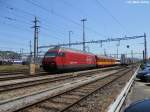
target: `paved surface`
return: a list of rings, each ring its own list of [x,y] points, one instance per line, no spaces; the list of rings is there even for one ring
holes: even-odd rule
[[[123,109],[120,111],[123,112],[124,108],[128,106],[132,103],[136,101],[141,100],[148,98],[150,98],[150,83],[142,82],[140,80],[136,79],[132,88],[132,89],[129,94],[125,102]]]

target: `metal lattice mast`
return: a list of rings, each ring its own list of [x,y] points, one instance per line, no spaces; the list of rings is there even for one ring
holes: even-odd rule
[[[38,47],[39,49],[38,44],[38,31],[40,26],[37,25],[38,21],[39,22],[35,16],[35,20],[32,22],[34,22],[34,26],[31,28],[34,28],[34,63],[36,63],[38,55]]]
[[[83,51],[86,51],[85,40],[85,21],[87,21],[87,19],[83,19],[81,20],[83,24]]]

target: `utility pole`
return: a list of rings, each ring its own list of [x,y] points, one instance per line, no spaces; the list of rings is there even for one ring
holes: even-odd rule
[[[131,54],[132,62],[133,65],[133,57],[134,59],[133,54],[133,50],[131,50]]]
[[[29,43],[30,53],[30,60],[29,60],[31,64],[32,62],[32,46],[31,39]]]
[[[22,61],[23,59],[23,50],[25,49],[21,48],[20,49],[20,57]]]
[[[38,40],[39,42],[39,37],[38,36],[39,30],[37,28],[37,43],[36,41],[37,45],[37,51],[36,60],[37,62],[39,50],[38,49],[39,44]]]
[[[143,49],[143,63],[145,60],[145,53]]]
[[[23,47],[22,50],[22,56],[24,52],[24,51]]]
[[[106,49],[104,49],[104,56],[107,56],[106,51]]]
[[[145,63],[147,60],[147,43],[146,34],[144,32],[144,45],[145,49],[144,54],[145,52],[144,57]]]
[[[34,63],[36,63],[38,55],[38,31],[40,26],[37,25],[38,21],[39,22],[35,16],[35,20],[32,22],[34,22],[34,26],[31,28],[34,28]]]
[[[25,49],[21,48],[20,49],[20,55],[23,56],[23,50]]]
[[[133,57],[134,59],[133,54],[133,50],[131,50],[131,51],[132,63],[131,61],[132,65],[132,75],[134,72],[133,68],[134,69],[133,63],[134,65]]]
[[[117,60],[118,58],[118,48],[120,45],[120,41],[118,41],[117,45],[116,43],[117,49]]]
[[[117,47],[117,56],[116,56],[118,60],[118,45]]]
[[[69,34],[69,49],[71,46],[71,33],[73,33],[70,29]]]
[[[22,55],[21,51],[21,47],[20,50],[20,57]]]
[[[31,39],[29,43],[30,51],[30,56],[32,56],[32,46]]]
[[[85,40],[85,21],[87,21],[87,19],[83,19],[81,20],[83,24],[83,51],[86,51]]]
[[[118,43],[116,44],[117,48],[117,56],[116,56],[118,60],[118,50],[119,44]]]
[[[90,47],[88,46],[86,46],[88,52],[90,52]]]

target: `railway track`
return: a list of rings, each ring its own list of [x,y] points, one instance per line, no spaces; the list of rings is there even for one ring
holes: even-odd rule
[[[7,73],[7,71],[4,75],[3,73],[1,74],[0,72],[0,81],[12,80],[19,79],[28,78],[41,76],[52,75],[56,75],[56,73],[51,74],[53,73],[49,73],[42,71],[38,73],[37,73],[34,75],[30,75],[26,72],[21,72],[11,73]],[[116,67],[111,67],[99,69],[104,71],[106,70],[110,70],[109,69],[111,70],[120,68],[120,66],[114,66]],[[76,72],[74,73],[78,73],[80,72]],[[95,70],[97,70],[96,68]],[[65,74],[64,72],[63,74]]]
[[[84,76],[88,77],[95,74],[109,71],[116,69],[117,68],[108,68],[110,69],[106,68],[108,69],[104,68],[106,69],[101,69],[89,71],[83,71],[76,74],[67,74],[56,76],[50,76],[52,77],[47,76],[43,77],[42,75],[41,79],[39,76],[31,76],[30,79],[27,78],[25,81],[25,79],[21,79],[17,81],[15,81],[15,80],[11,82],[10,80],[7,84],[6,82],[0,83],[0,92],[3,92],[15,89],[23,88],[26,87],[38,85],[47,83],[51,83],[55,82],[62,81],[74,78],[82,77],[86,77]],[[120,70],[118,69],[123,69],[122,67],[120,68],[117,69]],[[33,79],[33,77],[36,78],[37,79]],[[32,77],[32,80],[31,78]]]
[[[30,112],[44,112],[42,111],[46,112],[50,111],[51,112],[60,112],[69,111],[67,112],[71,111],[67,109],[69,109],[81,101],[85,99],[89,96],[94,93],[98,90],[102,89],[107,86],[109,86],[112,82],[116,81],[132,70],[130,69],[124,69],[124,70],[117,72],[102,78],[98,78],[98,76],[95,76],[91,77],[87,80],[83,80],[79,82],[73,82],[68,85],[69,86],[73,85],[76,87],[73,87],[70,89],[64,91],[57,94],[55,93],[57,91],[55,89],[59,89],[59,87],[57,87],[54,89],[55,91],[53,94],[48,94],[52,96],[50,96],[45,99],[41,100],[41,98],[37,103],[37,99],[36,102],[32,102],[30,105],[26,102],[27,100],[28,98],[26,97],[30,97],[29,99],[33,98],[34,100],[34,96],[38,95],[38,94],[31,96],[33,95],[27,96],[22,97],[27,99],[25,100],[24,98],[24,105],[21,107],[17,107],[12,109],[13,111]],[[3,106],[3,105],[8,106],[7,103],[9,103],[11,104],[8,100],[6,104],[6,102],[0,102],[0,107],[2,111],[2,108],[4,112],[5,112]],[[17,99],[13,99],[13,101],[14,103]],[[12,112],[10,111],[6,109],[8,112]],[[20,100],[22,99],[20,98],[18,99]],[[19,104],[22,104],[19,102],[18,100]],[[53,89],[51,90],[52,92],[53,90]],[[43,93],[38,93],[41,94]],[[89,80],[90,78],[90,82]],[[61,87],[62,89],[62,86]],[[67,86],[66,87],[67,89]]]
[[[1,70],[0,75],[0,76],[11,75],[16,74],[20,74],[27,73],[27,71],[19,71],[15,72],[5,71],[2,72]]]
[[[48,75],[49,74],[45,72],[41,72],[39,73],[38,73],[34,75],[30,75],[27,73],[22,73],[18,74],[20,73],[16,74],[8,74],[10,75],[6,74],[8,75],[3,75],[1,76],[0,74],[0,81],[12,80],[19,79],[27,78],[38,77],[39,75],[42,76]]]
[[[13,65],[9,67],[8,66],[7,70],[0,70],[0,75],[3,74],[16,73],[21,73],[29,71],[28,70],[28,68],[24,69],[22,69],[22,66],[17,66],[19,67],[15,66],[17,67],[13,70],[12,70],[8,68],[13,68]],[[0,67],[4,67],[2,66],[0,66]]]

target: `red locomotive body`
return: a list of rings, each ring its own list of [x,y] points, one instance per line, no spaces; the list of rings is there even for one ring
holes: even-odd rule
[[[84,69],[89,68],[96,67],[96,59],[94,54],[89,53],[76,50],[65,48],[55,47],[57,48],[55,48],[48,50],[48,51],[45,55],[43,61],[42,60],[43,69],[47,71],[60,70],[65,70],[80,69]]]

